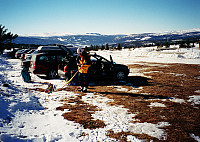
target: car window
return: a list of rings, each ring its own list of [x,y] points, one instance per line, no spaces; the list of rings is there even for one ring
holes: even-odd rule
[[[58,55],[57,58],[58,63],[59,62],[62,61],[62,55]]]
[[[52,55],[53,56],[49,55],[42,55],[44,56],[40,56],[38,60],[39,63],[54,63],[56,60],[56,56]]]
[[[34,52],[36,50],[31,50],[27,52],[29,54]]]
[[[92,56],[90,57],[91,61],[96,61],[98,60],[94,57]]]
[[[74,53],[69,49],[65,47],[61,46],[60,48],[64,50],[64,51],[68,53],[65,54],[71,55]]]
[[[110,63],[108,60],[103,57],[99,56],[91,56],[91,60],[94,61],[100,61],[104,63]]]
[[[35,54],[39,53],[40,52],[36,50],[32,53]]]
[[[20,50],[18,50],[17,53],[20,53],[24,51],[24,49]]]
[[[47,61],[51,62],[55,62],[56,60],[56,56],[54,55],[52,56],[48,56],[49,60]]]
[[[21,53],[26,53],[31,50],[27,49],[25,50]]]
[[[48,57],[46,56],[40,56],[38,60],[39,63],[46,63],[48,61]]]
[[[107,63],[109,61],[104,58],[103,57],[101,61],[105,63]]]
[[[69,55],[57,55],[57,61],[60,62],[66,60],[64,59],[69,59]]]

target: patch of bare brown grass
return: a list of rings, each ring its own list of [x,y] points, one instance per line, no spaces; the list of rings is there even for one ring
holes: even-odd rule
[[[130,132],[122,132],[114,133],[114,131],[112,130],[108,130],[108,132],[107,136],[112,137],[110,138],[114,138],[121,142],[127,142],[127,136],[130,135],[134,136],[139,139],[143,140],[148,141],[150,142],[151,140],[156,141],[157,139],[150,136],[146,134],[137,134]]]
[[[63,117],[68,120],[73,121],[77,123],[82,124],[85,129],[92,129],[101,128],[105,127],[105,125],[103,121],[96,119],[98,120],[93,120],[92,114],[96,112],[94,111],[98,111],[97,107],[89,104],[82,101],[81,102],[82,95],[77,96],[79,97],[68,99],[70,100],[62,100],[66,102],[65,103],[64,105],[56,108],[58,110],[64,111],[62,110],[67,109],[70,111],[68,112],[63,114]],[[74,105],[68,104],[72,102],[75,103]]]

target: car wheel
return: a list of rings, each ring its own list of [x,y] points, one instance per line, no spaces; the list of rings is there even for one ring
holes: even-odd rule
[[[124,71],[120,70],[116,72],[115,76],[117,80],[124,80],[126,76]]]
[[[48,72],[48,76],[51,80],[52,79],[56,78],[58,74],[57,71],[53,70],[51,70]]]

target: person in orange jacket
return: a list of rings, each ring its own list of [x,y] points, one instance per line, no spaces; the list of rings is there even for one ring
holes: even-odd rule
[[[78,69],[78,70],[80,74],[79,78],[81,87],[81,91],[86,92],[89,84],[89,80],[88,69],[91,65],[90,55],[81,48],[78,48],[77,51],[78,55],[76,61],[77,61]]]

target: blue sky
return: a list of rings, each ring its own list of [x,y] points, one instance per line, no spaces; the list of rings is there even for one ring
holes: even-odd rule
[[[51,32],[64,33],[82,33],[80,34],[89,33],[114,34],[129,34],[151,32],[159,32],[181,30],[186,30],[196,28],[200,28],[200,0],[0,0],[0,24],[4,25],[10,31],[15,34],[27,34]]]

